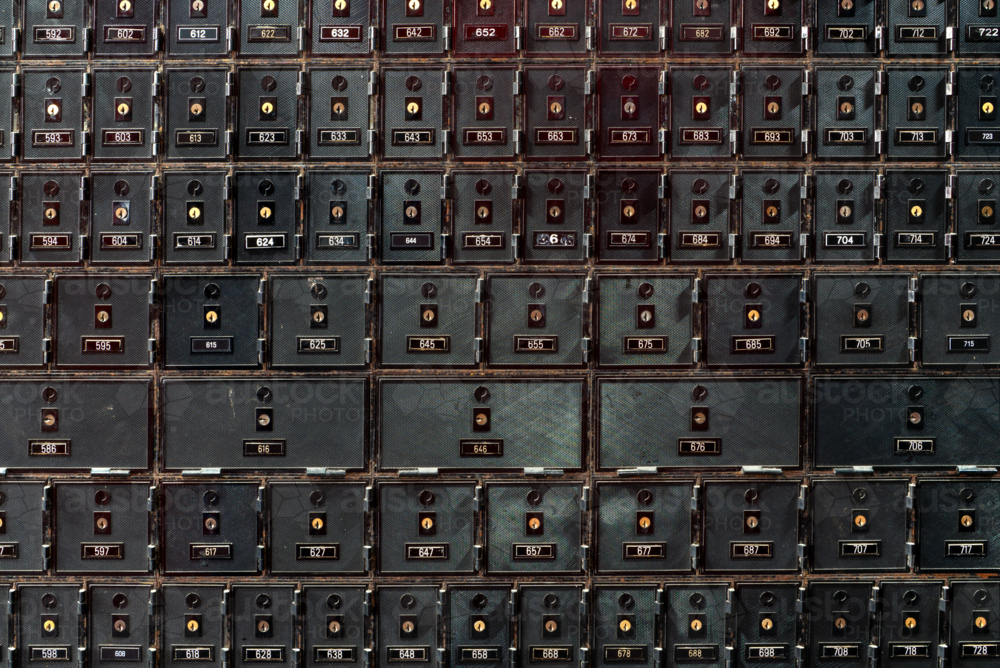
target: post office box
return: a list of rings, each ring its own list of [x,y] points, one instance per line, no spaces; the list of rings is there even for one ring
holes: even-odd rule
[[[153,94],[154,77],[159,78],[153,69],[115,68],[95,68],[93,74],[93,108],[94,160],[117,162],[128,160],[152,159],[156,139],[153,128],[155,98]],[[103,2],[132,4],[132,0],[98,0],[99,5]],[[133,32],[135,28],[114,28],[114,31]],[[148,5],[144,11],[150,11]]]
[[[260,570],[258,557],[259,519],[257,510],[261,496],[256,482],[210,482],[204,483],[164,482],[160,524],[164,574],[209,574],[232,573],[255,574]]]
[[[600,367],[632,367],[689,366],[693,363],[692,346],[693,319],[692,312],[692,274],[648,275],[627,276],[601,275],[597,278],[598,302],[597,360]]]
[[[368,262],[374,237],[370,235],[368,182],[372,175],[367,171],[320,171],[306,170],[307,208],[305,216],[305,264],[364,264]]]
[[[239,69],[237,75],[239,90],[238,154],[241,158],[272,159],[287,159],[296,157],[299,153],[296,139],[298,100],[296,91],[299,70],[288,67],[256,67]],[[280,2],[278,0],[262,0],[263,4]],[[241,0],[248,5],[256,0]],[[279,0],[286,4],[288,0]]]
[[[81,172],[47,171],[47,172],[21,172],[20,225],[21,236],[19,240],[21,264],[29,265],[72,265],[81,263],[80,236],[84,195],[84,176]]]
[[[995,164],[1000,156],[1000,117],[997,110],[998,100],[997,82],[1000,77],[1000,66],[966,66],[958,65],[956,74],[958,82],[957,123],[957,156],[960,161],[986,161]],[[1000,27],[993,30],[1000,33]]]
[[[515,106],[519,87],[515,87],[515,71],[513,67],[467,67],[457,66],[452,73],[454,89],[451,98],[455,125],[453,135],[452,150],[457,160],[485,159],[499,160],[512,158],[518,151],[519,140],[515,134]]]
[[[349,56],[362,57],[369,56],[375,44],[376,34],[372,22],[372,8],[369,3],[344,0],[318,0],[311,4],[311,12],[307,17],[311,39],[310,48],[313,55]]]
[[[921,364],[926,367],[937,366],[960,367],[971,370],[1000,364],[1000,352],[991,347],[991,335],[1000,329],[1000,275],[986,272],[973,274],[944,273],[920,275],[919,296],[921,309],[920,314]]]
[[[258,304],[262,297],[261,277],[257,274],[174,275],[163,276],[163,319],[161,335],[164,351],[163,360],[166,367],[255,368],[259,366],[259,344],[260,321]]]
[[[451,215],[455,240],[452,255],[454,264],[511,264],[515,261],[516,251],[521,237],[517,220],[519,209],[518,202],[519,196],[513,171],[492,169],[481,171],[454,170],[450,176],[454,196]]]
[[[702,538],[706,572],[791,572],[800,568],[799,549],[799,501],[802,487],[798,481],[748,480],[737,481],[709,481],[704,484],[705,494],[703,517],[704,531]]]
[[[444,155],[444,129],[447,110],[445,104],[448,76],[443,67],[397,68],[385,67],[382,71],[382,107],[380,111],[382,119],[382,151],[384,159],[441,159]],[[411,0],[422,4],[426,0]]]
[[[751,584],[737,584],[735,592],[736,646],[735,651],[737,667],[766,665],[770,668],[796,665],[799,618],[796,612],[798,597],[797,583],[773,583]]]
[[[527,160],[559,158],[566,160],[582,159],[589,153],[592,140],[588,126],[589,100],[588,71],[583,67],[567,66],[527,65],[522,72],[524,83],[523,126],[526,137],[523,152]]]
[[[53,470],[58,469],[93,469],[140,470],[148,468],[151,448],[151,377],[115,378],[93,376],[83,380],[44,378],[10,378],[0,381],[0,395],[8,399],[0,405],[0,436],[7,445],[2,456],[2,467],[14,469]]]
[[[729,67],[681,66],[670,66],[669,71],[670,111],[670,156],[675,159],[700,159],[728,158],[732,156],[734,147],[730,140],[734,98],[730,94],[730,84],[734,73]]]
[[[299,238],[297,234],[299,221],[299,191],[297,186],[299,175],[297,171],[282,170],[247,169],[235,171],[235,223],[236,265],[264,265],[295,264],[299,253]]]
[[[16,615],[16,634],[19,658],[44,668],[52,668],[83,661],[80,654],[86,650],[81,635],[85,591],[80,583],[64,583],[19,584],[16,591],[18,608]],[[5,629],[9,625],[0,625]]]
[[[1000,603],[1000,581],[977,578],[973,580],[953,580],[949,581],[950,595],[948,626],[950,636],[948,640],[947,650],[951,665],[961,668],[980,665],[983,657],[996,654],[998,649],[998,603]]]
[[[374,73],[367,69],[341,68],[325,68],[309,70],[309,153],[311,159],[366,160],[374,147],[369,144],[370,119],[369,114],[371,92],[368,87],[374,84]],[[359,3],[355,0],[355,4],[367,7],[367,3]],[[331,0],[345,3],[350,0]]]
[[[63,274],[56,277],[54,314],[55,364],[61,368],[126,368],[149,367],[151,360],[152,337],[150,306],[152,291],[152,279],[151,275]]]
[[[287,57],[297,55],[301,46],[296,33],[300,22],[298,3],[285,0],[238,0],[237,7],[240,28],[239,55],[246,57]]]
[[[777,377],[758,379],[748,377],[710,378],[692,376],[679,378],[602,378],[597,382],[599,462],[601,469],[619,469],[631,467],[686,468],[724,468],[764,466],[796,467],[799,463],[801,379],[794,377]]]
[[[525,263],[536,264],[557,263],[572,264],[585,261],[591,246],[588,220],[590,209],[590,176],[583,170],[527,170],[522,173],[524,241],[523,258]]]
[[[187,667],[193,660],[208,668],[222,668],[228,655],[228,649],[225,645],[226,622],[225,605],[229,593],[222,584],[200,583],[195,584],[167,583],[161,586],[162,602],[160,628],[160,648],[163,664],[170,668]]]
[[[383,35],[383,51],[389,56],[443,56],[448,46],[451,28],[446,28],[446,0],[408,0],[404,2],[397,0],[381,5],[381,20]]]
[[[996,466],[1000,462],[993,436],[1000,427],[997,393],[997,380],[985,377],[863,376],[854,378],[818,377],[815,381],[813,408],[815,465],[819,468],[865,466],[887,468],[951,467],[960,466]]]
[[[272,368],[310,367],[315,368],[363,368],[366,362],[366,348],[372,342],[367,337],[367,318],[368,278],[366,274],[347,274],[340,273],[318,276],[272,276],[270,283],[270,346]]]
[[[230,152],[228,133],[227,106],[231,87],[227,83],[231,74],[225,67],[210,67],[193,69],[168,67],[165,72],[166,84],[166,110],[165,114],[166,134],[166,161],[188,160],[207,161],[224,159]],[[209,2],[212,0],[190,0],[194,2]]]
[[[725,666],[726,644],[728,636],[726,605],[727,601],[727,583],[699,582],[699,583],[666,585],[666,607],[664,639],[667,658],[672,663],[683,667],[688,665],[720,667]]]
[[[809,87],[802,68],[788,67],[757,66],[742,68],[740,73],[742,90],[742,154],[745,159],[765,158],[798,159],[805,155],[808,141],[802,131],[807,122],[808,116],[805,102]],[[788,0],[761,0],[783,2]]]
[[[368,620],[365,589],[361,586],[330,586],[308,585],[304,587],[305,611],[302,620],[302,639],[305,664],[311,668],[331,663],[360,666],[370,650],[369,645]]]
[[[918,480],[917,530],[916,537],[918,570],[927,572],[942,571],[956,572],[992,570],[997,567],[1000,532],[995,510],[1000,502],[1000,482],[988,479],[965,478],[961,479]]]
[[[209,0],[168,0],[164,6],[167,14],[167,57],[190,58],[222,57],[227,55],[230,47],[229,38],[229,3]]]
[[[881,237],[877,231],[877,206],[882,195],[883,185],[879,175],[873,170],[832,170],[817,170],[813,173],[815,186],[815,202],[812,208],[814,239],[813,251],[816,262],[869,263],[875,261],[877,249],[881,249]]]
[[[693,482],[681,480],[668,482],[639,482],[631,483],[597,482],[594,507],[597,570],[602,573],[690,572],[692,568],[690,546],[693,542],[692,533],[693,527],[692,516]],[[629,622],[634,632],[637,619]],[[647,649],[647,660],[651,654]],[[640,658],[626,656],[621,658]]]
[[[636,585],[625,587],[599,585],[594,588],[593,642],[597,666],[617,665],[622,662],[648,664],[660,653],[656,637],[660,624],[660,614],[662,591],[657,589],[656,585]]]
[[[170,265],[221,265],[229,255],[229,238],[226,221],[229,175],[224,170],[202,171],[180,171],[170,170],[163,172],[162,210],[163,214],[163,239],[162,243],[164,263]]]
[[[455,26],[454,49],[455,56],[492,57],[506,56],[511,57],[517,53],[517,43],[515,32],[519,11],[519,4],[513,0],[478,0],[478,2],[465,2],[455,0],[452,7],[452,15]]]
[[[45,275],[8,275],[0,281],[0,367],[41,367],[47,359],[45,347],[45,305],[46,300]]]
[[[523,378],[438,379],[405,377],[380,379],[379,465],[382,470],[422,468],[475,470],[544,468],[549,469],[580,469],[582,465],[586,397],[584,383],[580,378],[539,379]],[[497,408],[497,423],[492,421],[492,408]]]
[[[486,483],[486,531],[487,570],[490,574],[511,573],[577,573],[584,569],[586,549],[583,545],[582,509],[584,505],[582,485],[574,483]],[[522,600],[522,625],[524,618],[526,601]]]
[[[741,43],[743,54],[750,56],[765,55],[792,56],[804,53],[806,40],[802,33],[805,3],[798,0],[748,0],[742,3],[742,21],[743,31]]]
[[[599,262],[657,263],[662,256],[660,241],[661,221],[663,217],[663,208],[659,191],[661,172],[652,170],[622,169],[598,169],[596,177],[597,215],[596,219],[597,255]]]
[[[440,622],[438,607],[439,587],[434,585],[406,585],[402,586],[382,586],[377,589],[376,612],[376,630],[377,666],[386,666],[391,663],[400,664],[401,668],[418,668],[423,665],[437,666],[438,633]]]
[[[153,201],[156,195],[153,171],[130,171],[98,172],[91,173],[93,188],[90,204],[90,236],[89,243],[91,264],[99,265],[149,264],[153,258],[155,241],[152,236],[153,214]]]
[[[876,109],[879,101],[876,92],[882,88],[877,83],[877,71],[873,68],[817,67],[815,73],[818,94],[815,101],[817,133],[816,157],[827,159],[861,159],[874,158],[881,150],[881,131],[876,131]],[[846,28],[828,28],[828,30],[850,30]],[[856,0],[837,0],[852,3]]]
[[[498,665],[508,665],[514,659],[510,656],[511,636],[511,591],[509,586],[456,585],[448,587],[448,618],[447,625],[449,630],[448,647],[452,665],[460,665],[489,662]]]
[[[11,104],[9,109],[0,114],[0,162],[6,162],[12,160],[16,151],[13,120],[14,120],[14,110],[17,105],[15,84],[16,78],[14,69],[0,68],[0,82],[4,83],[11,81]],[[2,52],[5,46],[5,41],[9,44],[10,38],[3,40],[3,33],[10,34],[10,27],[5,27],[3,16],[4,9],[0,5],[0,58],[4,57]],[[9,21],[5,26],[10,26]]]
[[[589,0],[580,0],[569,3],[565,0],[527,0],[525,4],[525,56],[550,56],[583,57],[591,48],[587,33],[587,18],[591,8]]]
[[[666,40],[661,33],[664,29],[664,6],[657,0],[624,0],[620,2],[613,0],[600,0],[598,4],[599,11],[600,33],[598,50],[602,54],[643,55],[657,55],[661,52]]]
[[[310,573],[333,574],[361,573],[366,570],[365,541],[364,484],[348,483],[282,483],[270,482],[269,489],[268,519],[270,566],[271,573]],[[317,644],[324,644],[323,638],[345,636],[341,635],[329,635],[325,632],[316,639]],[[313,663],[326,663],[323,654],[317,654],[311,658]],[[311,623],[321,610],[310,611],[307,601],[307,611]]]
[[[93,5],[95,42],[94,54],[99,57],[114,57],[121,58],[151,56],[159,49],[160,38],[157,25],[157,11],[160,3],[146,3],[129,0],[96,0]]]
[[[15,10],[13,0],[8,0],[0,5],[0,58],[6,58],[13,57],[14,53]]]
[[[55,572],[60,573],[146,573],[152,570],[150,525],[151,521],[150,513],[155,488],[148,482],[135,482],[115,484],[102,484],[59,481],[55,484],[55,505],[53,538],[55,558]],[[111,660],[133,660],[112,655]],[[94,656],[98,663],[109,660]],[[141,628],[137,623],[133,630]]]
[[[233,609],[233,649],[235,667],[260,663],[290,665],[297,662],[298,649],[296,645],[296,605],[292,597],[297,594],[291,585],[263,585],[237,584],[232,587]]]
[[[905,571],[908,565],[908,479],[848,479],[813,479],[809,496],[811,507],[811,571],[818,572]]]
[[[745,263],[793,263],[802,260],[804,251],[800,244],[800,235],[803,228],[802,213],[806,198],[806,177],[802,170],[783,171],[772,169],[757,171],[745,170],[740,175],[742,186],[740,259]]]
[[[0,485],[0,532],[0,556],[0,571],[8,573],[44,573],[47,567],[46,548],[43,544],[44,538],[46,495],[44,482],[11,482]],[[0,624],[0,641],[7,645],[7,624]]]
[[[443,208],[446,191],[443,171],[437,170],[407,171],[395,171],[383,170],[379,174],[380,201],[378,205],[379,211],[381,258],[384,264],[412,264],[417,263],[442,264],[445,248]]]
[[[803,288],[802,273],[769,274],[744,274],[712,274],[706,277],[706,302],[703,308],[707,340],[705,346],[706,360],[709,366],[799,366],[803,357],[800,336],[802,331],[801,294]]]
[[[881,665],[889,667],[902,665],[911,666],[933,666],[939,661],[938,649],[942,647],[943,614],[939,610],[939,604],[943,605],[945,601],[942,590],[943,582],[935,580],[916,581],[882,581],[879,588],[879,653]]]
[[[957,172],[957,196],[956,237],[954,245],[958,264],[985,264],[1000,261],[1000,250],[996,249],[1000,241],[1000,228],[998,224],[997,210],[1000,199],[1000,167],[984,170],[971,171],[961,170]]]
[[[589,339],[583,339],[585,302],[585,276],[577,274],[488,274],[485,313],[487,332],[487,361],[489,365],[533,367],[542,366],[579,366],[586,363]]]
[[[88,41],[85,35],[85,0],[55,0],[55,5],[48,2],[23,2],[24,57],[33,58],[68,58],[84,56],[87,50]]]
[[[586,659],[581,656],[585,651],[587,616],[587,594],[579,585],[530,584],[519,588],[518,646],[522,666],[547,665],[553,661],[579,663]]]
[[[893,263],[940,263],[945,261],[946,255],[945,237],[948,227],[951,194],[947,186],[949,174],[946,170],[888,169],[885,175],[886,188],[885,207],[886,260]]]
[[[876,41],[876,0],[822,0],[816,4],[816,53],[823,56],[842,57],[876,57],[880,48]]]
[[[478,279],[477,274],[403,273],[386,273],[381,276],[380,296],[381,314],[379,322],[380,362],[383,367],[400,366],[414,367],[443,366],[470,366],[479,361],[477,330],[478,313],[476,302]]]
[[[672,53],[680,55],[732,55],[736,43],[735,24],[733,18],[734,7],[729,0],[672,0],[670,15],[670,49]]]
[[[635,160],[657,159],[661,154],[660,131],[664,114],[662,103],[665,74],[657,67],[627,66],[604,66],[597,69],[598,89],[596,105],[597,117],[598,151],[602,159]]]
[[[948,131],[948,99],[951,93],[950,74],[946,67],[923,66],[888,66],[886,70],[887,87],[886,124],[888,147],[887,155],[891,159],[916,160],[944,159],[950,152],[951,137]],[[935,0],[930,0],[932,5],[942,4]],[[916,28],[913,30],[931,30],[928,28]],[[913,2],[924,2],[924,0],[909,0]]]
[[[730,257],[730,222],[736,189],[731,187],[734,175],[729,171],[670,169],[667,176],[669,247],[670,263],[726,262]]]
[[[891,56],[925,56],[946,55],[950,49],[948,44],[950,36],[945,34],[948,18],[952,11],[950,0],[887,0],[885,9],[887,38],[886,53]]]
[[[362,378],[285,378],[270,377],[258,379],[236,378],[168,378],[163,381],[163,445],[166,469],[188,469],[208,468],[262,470],[287,469],[355,469],[364,467],[366,423],[366,381]],[[199,448],[189,447],[196,441]]]
[[[478,556],[474,558],[473,547],[477,537],[475,518],[478,510],[477,489],[474,483],[384,483],[379,485],[377,546],[379,570],[382,574],[457,573],[473,574],[478,569]]]
[[[958,38],[958,51],[963,56],[974,56],[980,54],[998,54],[997,44],[1000,40],[1000,24],[997,19],[998,15],[995,0],[958,0],[958,22],[957,26]]]
[[[155,591],[150,584],[117,583],[104,585],[91,585],[89,589],[88,612],[88,665],[97,668],[103,666],[119,666],[123,668],[140,668],[148,665],[155,655],[156,649],[153,645]]]
[[[908,300],[909,275],[902,273],[866,273],[860,274],[830,273],[814,273],[813,278],[814,286],[813,311],[815,346],[815,363],[823,366],[862,367],[890,366],[904,367],[909,365],[909,324],[910,308]]]
[[[805,654],[810,665],[832,664],[845,668],[863,668],[870,665],[869,651],[875,624],[870,609],[872,602],[872,583],[864,581],[843,581],[839,582],[811,582],[808,586],[808,595],[805,605],[808,639]]]
[[[85,139],[83,131],[83,99],[86,94],[84,82],[85,74],[83,69],[61,68],[57,70],[25,68],[22,72],[20,127],[23,134],[23,145],[22,156],[25,161],[79,161],[86,152]],[[49,0],[60,4],[66,0]],[[83,0],[69,0],[71,4]]]

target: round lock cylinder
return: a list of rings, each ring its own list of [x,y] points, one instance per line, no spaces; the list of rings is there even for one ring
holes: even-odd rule
[[[338,634],[341,630],[341,626],[340,622],[336,620],[332,620],[328,625],[328,629],[330,633],[334,634]]]
[[[413,623],[409,621],[404,621],[401,628],[404,633],[412,633],[415,627]]]
[[[186,623],[186,627],[189,632],[197,632],[199,628],[199,623],[196,619],[191,619]]]
[[[311,527],[315,530],[320,530],[324,527],[324,522],[322,518],[317,517],[312,519],[311,523]]]
[[[482,620],[476,620],[473,625],[474,631],[481,633],[486,630],[486,623]]]
[[[698,619],[691,619],[690,626],[691,630],[697,632],[701,631],[703,627],[703,623]]]
[[[768,631],[772,630],[774,625],[773,621],[769,618],[765,618],[761,620],[761,626],[763,630]]]

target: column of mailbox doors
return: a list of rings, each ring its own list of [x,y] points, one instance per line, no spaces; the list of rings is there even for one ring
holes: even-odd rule
[[[11,114],[0,113],[0,172],[13,204],[1,208],[0,335],[0,470],[0,568],[13,592],[0,643],[8,666],[215,664],[493,665],[590,664],[933,666],[996,661],[1000,645],[997,571],[1000,413],[996,351],[998,124],[995,112],[999,21],[994,0],[758,0],[459,1],[257,0],[23,0],[0,8],[0,78],[10,78]]]

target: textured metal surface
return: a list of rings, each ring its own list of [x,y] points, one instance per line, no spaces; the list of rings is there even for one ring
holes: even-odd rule
[[[220,482],[198,483],[170,482],[163,485],[162,502],[164,521],[160,525],[161,543],[164,547],[162,557],[162,569],[164,573],[253,574],[259,570],[256,555],[260,530],[256,506],[259,493],[257,485],[251,482]],[[210,530],[206,524],[207,519],[215,519],[214,528]],[[230,546],[230,557],[226,559],[224,547]]]
[[[364,571],[363,548],[365,540],[363,499],[365,492],[364,485],[351,483],[303,482],[273,482],[269,486],[268,526],[271,572],[294,573],[310,573],[320,575],[360,573]],[[308,548],[335,546],[335,560],[326,551],[301,553],[301,546]],[[312,528],[312,522],[319,518],[322,523],[319,529]]]
[[[693,527],[690,503],[693,493],[693,483],[689,481],[619,483],[603,481],[596,485],[595,511],[596,569],[602,573],[662,573],[671,572],[686,573],[691,571],[690,553],[678,547],[692,534]],[[650,527],[640,525],[644,517],[650,518]],[[649,548],[628,550],[630,544]],[[656,556],[656,552],[662,544],[663,550],[662,556]]]
[[[55,551],[55,571],[59,573],[102,573],[125,574],[146,573],[151,570],[146,547],[150,544],[150,515],[148,506],[150,487],[148,483],[92,484],[73,482],[64,482],[55,486],[54,522],[55,531],[59,538]],[[102,633],[109,629],[100,627]],[[102,642],[108,642],[107,635]]]

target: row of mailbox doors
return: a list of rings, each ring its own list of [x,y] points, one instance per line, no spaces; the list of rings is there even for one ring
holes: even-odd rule
[[[235,50],[242,57],[294,57],[307,48],[315,55],[366,57],[377,49],[390,56],[443,55],[511,57],[522,51],[529,56],[586,56],[594,47],[600,55],[657,55],[667,49],[673,54],[726,56],[738,51],[746,56],[803,55],[810,47],[823,56],[871,57],[883,50],[890,56],[943,56],[957,50],[963,55],[997,54],[997,8],[993,0],[863,1],[823,0],[813,10],[798,0],[716,0],[705,2],[642,0],[596,2],[549,0],[490,0],[474,2],[455,0],[391,0],[379,3],[356,0],[240,0],[231,4],[228,0],[169,0],[163,3],[164,17],[157,16],[161,3],[134,3],[123,0],[75,0],[24,3],[23,33],[13,28],[13,2],[7,0],[0,10],[0,24],[12,34],[0,44],[0,56],[51,57],[82,57],[91,51],[98,57],[152,56],[165,48],[169,57],[222,57]],[[594,26],[589,25],[590,14],[597,16]],[[815,38],[809,32],[815,22]]]
[[[503,471],[547,476],[583,468],[591,424],[596,442],[596,468],[625,475],[654,475],[660,470],[735,470],[775,474],[802,466],[804,384],[799,376],[683,376],[659,378],[599,377],[591,399],[584,379],[386,377],[379,381],[377,403],[369,404],[369,383],[363,377],[165,378],[159,390],[161,469],[195,475],[256,472],[304,472],[318,476],[366,469],[370,431],[378,427],[375,462],[379,470],[426,476],[453,471],[480,473]],[[811,467],[851,473],[929,468],[992,472],[1000,465],[1000,418],[997,376],[909,376],[817,376],[811,386]],[[0,433],[5,444],[0,469],[39,471],[80,470],[106,474],[148,470],[152,463],[152,382],[148,377],[118,377],[87,380],[18,378],[1,380]]]
[[[0,278],[0,367],[43,368],[54,358],[55,369],[145,369],[158,362],[166,369],[258,369],[266,362],[274,369],[365,369],[376,358],[382,368],[476,368],[483,362],[496,368],[586,368],[594,356],[597,368],[691,367],[703,361],[709,368],[800,367],[810,360],[823,367],[908,367],[919,357],[922,367],[979,370],[1000,365],[1000,351],[991,344],[999,326],[1000,273],[866,273],[820,272],[728,273],[616,274],[487,272],[485,278],[476,272],[381,272],[379,285],[368,273],[334,273],[318,275],[202,274],[127,275],[123,274],[12,274]]]
[[[999,191],[1000,170],[886,169],[884,175],[873,169],[706,170],[674,169],[668,171],[600,166],[594,175],[585,170],[380,170],[377,176],[366,170],[236,169],[232,176],[227,170],[92,172],[72,171],[0,173],[14,204],[0,209],[0,256],[25,266],[134,265],[298,265],[369,264],[376,257],[386,265],[581,264],[594,255],[599,263],[620,264],[695,263],[796,264],[809,257],[818,263],[985,264],[1000,261]]]
[[[930,668],[940,663],[958,668],[982,665],[998,651],[998,585],[996,580],[932,580],[839,581],[766,583],[728,582],[599,584],[590,589],[580,584],[523,584],[518,587],[478,584],[381,586],[370,589],[354,583],[289,585],[277,584],[164,584],[160,590],[149,584],[19,584],[11,592],[10,613],[18,639],[9,656],[44,668],[87,661],[90,666],[145,666],[158,653],[166,666],[274,665],[437,666],[621,665],[760,666],[836,665],[857,668],[874,665]],[[160,628],[159,648],[150,641],[154,624]]]
[[[384,575],[485,574],[660,573],[909,572],[986,572],[1000,566],[1000,539],[995,509],[1000,499],[1000,481],[994,478],[926,478],[922,479],[862,478],[748,479],[602,481],[591,487],[571,482],[425,481],[365,483],[281,482],[162,482],[160,490],[148,482],[5,482],[0,487],[5,532],[0,537],[0,571],[11,573],[103,573],[121,575],[161,571],[168,574],[306,573],[340,575],[374,572]],[[374,527],[370,538],[366,529],[368,512]]]
[[[800,159],[811,153],[823,159],[870,160],[884,154],[891,159],[929,161],[949,160],[995,162],[1000,154],[997,88],[1000,66],[988,65],[889,65],[884,68],[834,65],[812,67],[669,65],[601,65],[594,70],[574,65],[456,65],[384,66],[379,69],[283,65],[230,67],[93,67],[0,69],[0,79],[11,78],[15,104],[0,120],[0,131],[9,136],[2,153],[31,162],[77,161],[91,156],[96,161],[152,160],[162,152],[166,160],[280,159],[365,160],[376,154],[388,160],[437,160],[450,153],[458,160],[508,160],[522,154],[527,160],[582,159],[593,153],[603,160],[714,159]],[[19,132],[14,133],[13,108],[20,108]],[[372,99],[378,100],[378,125],[373,124]]]

